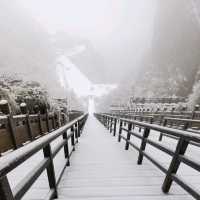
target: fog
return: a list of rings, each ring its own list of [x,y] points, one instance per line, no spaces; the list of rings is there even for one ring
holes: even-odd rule
[[[156,1],[152,0],[148,1],[144,0],[129,0],[125,1],[121,0],[100,0],[102,1],[86,0],[65,1],[63,0],[50,2],[46,0],[41,1],[37,0],[27,1],[21,0],[22,5],[27,9],[31,11],[31,15],[44,27],[45,27],[49,34],[54,34],[61,31],[64,32],[75,40],[81,42],[81,46],[85,46],[85,50],[79,58],[74,58],[80,70],[93,81],[97,83],[107,82],[110,83],[115,83],[124,78],[124,73],[122,73],[124,69],[137,68],[143,54],[150,45],[152,39],[153,23]],[[109,76],[109,75],[115,68],[115,76]],[[101,76],[99,73],[100,70]]]
[[[18,74],[25,79],[38,81],[46,87],[54,97],[65,97],[69,89],[73,89],[78,96],[104,96],[118,86],[118,91],[114,91],[115,99],[119,99],[122,90],[128,92],[123,92],[125,102],[128,96],[145,97],[152,97],[179,96],[189,98],[190,102],[197,102],[199,98],[198,89],[200,84],[199,77],[200,55],[199,51],[200,43],[200,4],[198,0],[170,0],[166,1],[150,0],[83,0],[76,0],[72,1],[66,0],[52,1],[42,0],[17,0],[13,1],[1,0],[0,5],[0,62],[1,74]]]

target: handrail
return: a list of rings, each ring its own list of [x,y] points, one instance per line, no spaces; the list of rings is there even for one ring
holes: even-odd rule
[[[177,129],[186,130],[193,133],[200,134],[200,120],[188,118],[185,118],[185,116],[169,115],[155,115],[157,114],[151,115],[119,115],[115,114],[114,116],[118,117],[131,119],[138,120],[144,122],[161,125],[164,126],[172,127]],[[161,141],[163,136],[161,132],[161,134],[159,140]]]
[[[164,193],[168,193],[171,187],[173,180],[196,199],[199,200],[200,198],[200,191],[189,184],[180,177],[177,172],[181,163],[183,163],[191,168],[200,172],[200,164],[196,161],[189,157],[184,155],[187,150],[188,145],[193,142],[200,144],[200,137],[190,132],[181,130],[174,129],[153,124],[122,118],[113,117],[112,115],[104,114],[95,114],[96,118],[107,128],[108,128],[112,134],[112,131],[114,136],[116,135],[116,125],[119,120],[119,126],[118,141],[120,142],[122,138],[125,142],[125,150],[128,150],[130,145],[139,152],[138,160],[138,164],[142,164],[143,158],[144,156],[155,165],[163,172],[167,175],[166,176],[162,186],[162,190]],[[172,150],[164,145],[149,138],[149,135],[152,134],[151,130],[159,131],[160,132],[165,133],[173,137],[175,136],[178,140],[175,151]],[[168,167],[165,166],[149,154],[146,150],[146,145],[150,145],[172,157],[172,159]],[[131,136],[140,139],[141,143],[140,147],[139,147],[131,141]],[[134,130],[136,125],[143,128],[143,134],[139,133]],[[124,123],[128,124],[128,128],[125,126],[124,128]],[[125,137],[121,132],[125,132]]]
[[[197,136],[197,135],[187,131],[174,129],[173,128],[165,127],[159,125],[147,123],[146,122],[142,122],[135,120],[134,120],[123,118],[114,117],[109,115],[104,115],[102,116],[108,117],[112,117],[114,119],[119,119],[124,122],[130,123],[134,123],[132,124],[148,128],[156,131],[163,132],[167,132],[167,133],[177,137],[185,137],[185,139],[195,142],[200,143],[200,136]]]
[[[47,169],[47,173],[49,182],[50,190],[49,197],[46,199],[52,199],[57,197],[57,186],[58,182],[56,182],[54,168],[53,159],[61,149],[63,146],[66,160],[66,164],[64,168],[70,164],[70,157],[72,153],[75,149],[75,145],[78,141],[78,137],[80,137],[82,130],[87,119],[87,114],[84,114],[60,128],[44,136],[37,140],[32,142],[21,148],[16,150],[5,156],[0,159],[0,194],[1,200],[17,200],[22,198],[24,194],[28,191],[31,186],[37,179],[44,170]],[[30,174],[23,179],[12,192],[7,178],[7,174],[24,162],[29,158],[42,149],[44,153],[44,159],[34,168]],[[64,140],[56,146],[52,152],[50,143],[62,135]],[[73,149],[69,153],[68,142],[70,138]],[[70,134],[66,133],[70,128]],[[61,174],[58,180],[60,180]]]
[[[112,110],[112,113],[116,115],[147,115],[162,116],[162,115],[166,116],[168,115],[173,117],[174,116],[178,116],[176,117],[182,118],[199,119],[200,117],[200,112],[197,107],[193,110],[188,111],[184,110],[177,111],[172,109],[173,110],[169,111],[171,110],[159,109],[155,111],[151,111],[153,110],[142,108],[144,109],[136,109],[130,110],[132,109],[126,110]]]

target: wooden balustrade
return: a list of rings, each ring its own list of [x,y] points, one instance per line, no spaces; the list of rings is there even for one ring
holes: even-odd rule
[[[48,179],[49,187],[49,192],[47,195],[46,199],[50,200],[58,197],[57,186],[61,179],[63,173],[66,167],[70,165],[70,158],[75,148],[76,143],[78,142],[78,138],[81,134],[85,123],[87,119],[87,113],[77,118],[56,130],[54,130],[50,133],[27,145],[23,147],[19,150],[14,151],[9,154],[5,156],[0,158],[0,200],[21,200],[26,193],[36,181],[45,169],[46,170]],[[15,188],[11,190],[10,185],[8,181],[7,174],[9,173],[40,151],[43,151],[44,157],[28,174],[19,182]],[[64,155],[67,161],[62,165],[64,166],[56,180],[55,174],[53,158],[64,148]],[[51,142],[55,141],[60,135],[64,139],[60,142],[52,149]],[[45,122],[46,117],[41,115],[41,117],[45,127],[46,120]],[[36,122],[32,116],[30,118],[30,123],[36,123]],[[23,122],[18,118],[25,120],[24,116],[22,117],[17,117],[18,122]],[[68,144],[70,139],[72,148],[70,150]],[[49,128],[51,129],[52,125],[49,122]],[[16,120],[12,119],[12,122],[16,123]],[[49,120],[51,115],[47,115]],[[4,118],[5,122],[8,120]],[[27,138],[30,136],[26,136]]]
[[[196,144],[200,145],[200,138],[199,136],[187,131],[174,129],[154,124],[147,123],[145,122],[141,122],[137,120],[133,120],[122,118],[117,118],[111,115],[106,114],[95,114],[96,118],[103,124],[112,131],[111,126],[108,126],[108,121],[118,120],[120,124],[119,127],[118,141],[125,140],[125,149],[128,150],[130,146],[139,152],[137,164],[141,165],[144,157],[150,161],[162,171],[166,174],[164,181],[162,185],[162,190],[164,193],[168,193],[172,185],[173,180],[196,199],[199,200],[200,198],[200,192],[195,187],[190,185],[187,181],[183,180],[177,172],[178,172],[180,164],[182,163],[195,170],[200,173],[200,167],[199,163],[192,158],[185,155],[185,153],[189,144]],[[175,137],[178,141],[176,145],[176,149],[172,150],[161,143],[149,138],[149,136],[156,133],[154,131],[163,133],[172,137]],[[167,167],[164,165],[162,163],[149,153],[146,146],[149,145],[164,153],[172,157],[170,164]],[[141,141],[140,146],[133,142],[135,137]],[[142,133],[135,130],[135,126],[141,127],[143,131]],[[124,125],[124,124],[128,124],[128,128]],[[183,122],[183,120],[179,119],[177,120]],[[196,122],[192,121],[192,123],[200,123]],[[189,122],[187,120],[184,121]],[[189,123],[191,123],[190,119]]]
[[[43,135],[53,131],[66,123],[66,120],[64,114],[61,115],[60,120],[58,116],[53,113],[46,113],[48,114],[40,115],[42,114],[28,115],[30,114],[11,116],[13,115],[6,115],[0,116],[0,152],[1,154],[9,150],[17,149],[18,148],[29,142],[34,140]]]
[[[189,112],[179,113],[175,112],[170,114],[167,112],[165,114],[163,113],[150,113],[146,114],[142,113],[138,114],[130,114],[118,113],[112,114],[112,115],[117,117],[129,119],[133,119],[138,121],[156,124],[160,125],[174,128],[178,129],[187,130],[194,133],[200,134],[200,118],[196,117],[199,116],[199,111],[194,112]],[[195,118],[193,117],[196,116]]]

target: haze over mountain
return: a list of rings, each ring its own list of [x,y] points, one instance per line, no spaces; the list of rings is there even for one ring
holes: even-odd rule
[[[86,91],[88,96],[90,93],[90,85],[97,84],[121,84],[120,88],[128,86],[131,90],[130,94],[143,97],[160,96],[189,96],[193,91],[195,86],[199,84],[199,70],[200,56],[199,54],[200,42],[199,36],[200,32],[200,3],[196,0],[170,0],[163,2],[156,0],[129,0],[125,1],[119,0],[105,0],[99,1],[85,0],[84,2],[80,0],[75,1],[63,0],[56,2],[33,0],[32,1],[20,0],[11,4],[9,1],[1,0],[1,22],[1,45],[0,49],[1,67],[1,72],[20,72],[27,78],[38,80],[49,86],[52,91],[57,89],[62,79],[62,83],[67,88],[68,74],[76,79],[77,87],[83,91],[82,86],[87,86]],[[76,77],[77,74],[67,73],[70,66],[79,70],[82,78]],[[59,63],[62,57],[67,62]],[[62,78],[57,72],[64,72]],[[84,80],[80,84],[78,80]]]
[[[200,29],[198,13],[200,13],[199,4],[192,0],[167,0],[169,1],[162,2],[158,1],[157,6],[153,31],[153,37],[151,47],[143,59],[140,76],[138,78],[138,83],[142,87],[138,87],[140,95],[167,95],[187,96],[192,92],[192,88],[197,78],[198,71],[200,64],[200,54],[199,50],[200,46]],[[145,87],[145,91],[141,89]]]
[[[71,57],[73,61],[80,70],[94,83],[117,83],[126,77],[125,71],[129,72],[133,67],[136,72],[138,69],[138,65],[141,61],[143,55],[150,46],[152,38],[152,28],[157,0],[139,0],[129,0],[125,1],[121,0],[103,0],[99,1],[89,0],[80,1],[82,0],[72,1],[68,0],[52,1],[42,0],[44,1],[34,0],[30,1],[20,0],[22,4],[30,13],[52,36],[59,32],[65,32],[67,36],[62,36],[70,46],[72,42],[80,44],[85,49],[80,54]],[[132,76],[137,75],[134,72]],[[70,35],[69,39],[66,38]]]

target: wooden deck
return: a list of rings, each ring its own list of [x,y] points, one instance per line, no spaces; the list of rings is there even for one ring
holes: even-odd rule
[[[70,167],[65,171],[58,188],[59,199],[96,199],[94,200],[102,199],[107,200],[116,199],[131,200],[129,199],[140,200],[189,200],[194,199],[186,193],[182,188],[175,184],[167,195],[162,192],[161,188],[165,175],[155,167],[155,166],[145,159],[143,165],[137,165],[137,160],[138,154],[133,148],[126,152],[124,149],[124,143],[118,143],[116,138],[110,135],[106,129],[93,117],[89,117],[83,135],[75,153],[72,158]],[[181,171],[185,176],[189,180],[196,186],[200,184],[200,178],[189,170],[184,168]],[[163,163],[169,164],[167,158],[161,154],[157,154],[157,159],[163,159]],[[156,151],[149,150],[155,155]],[[173,142],[169,141],[169,144],[173,146]]]

